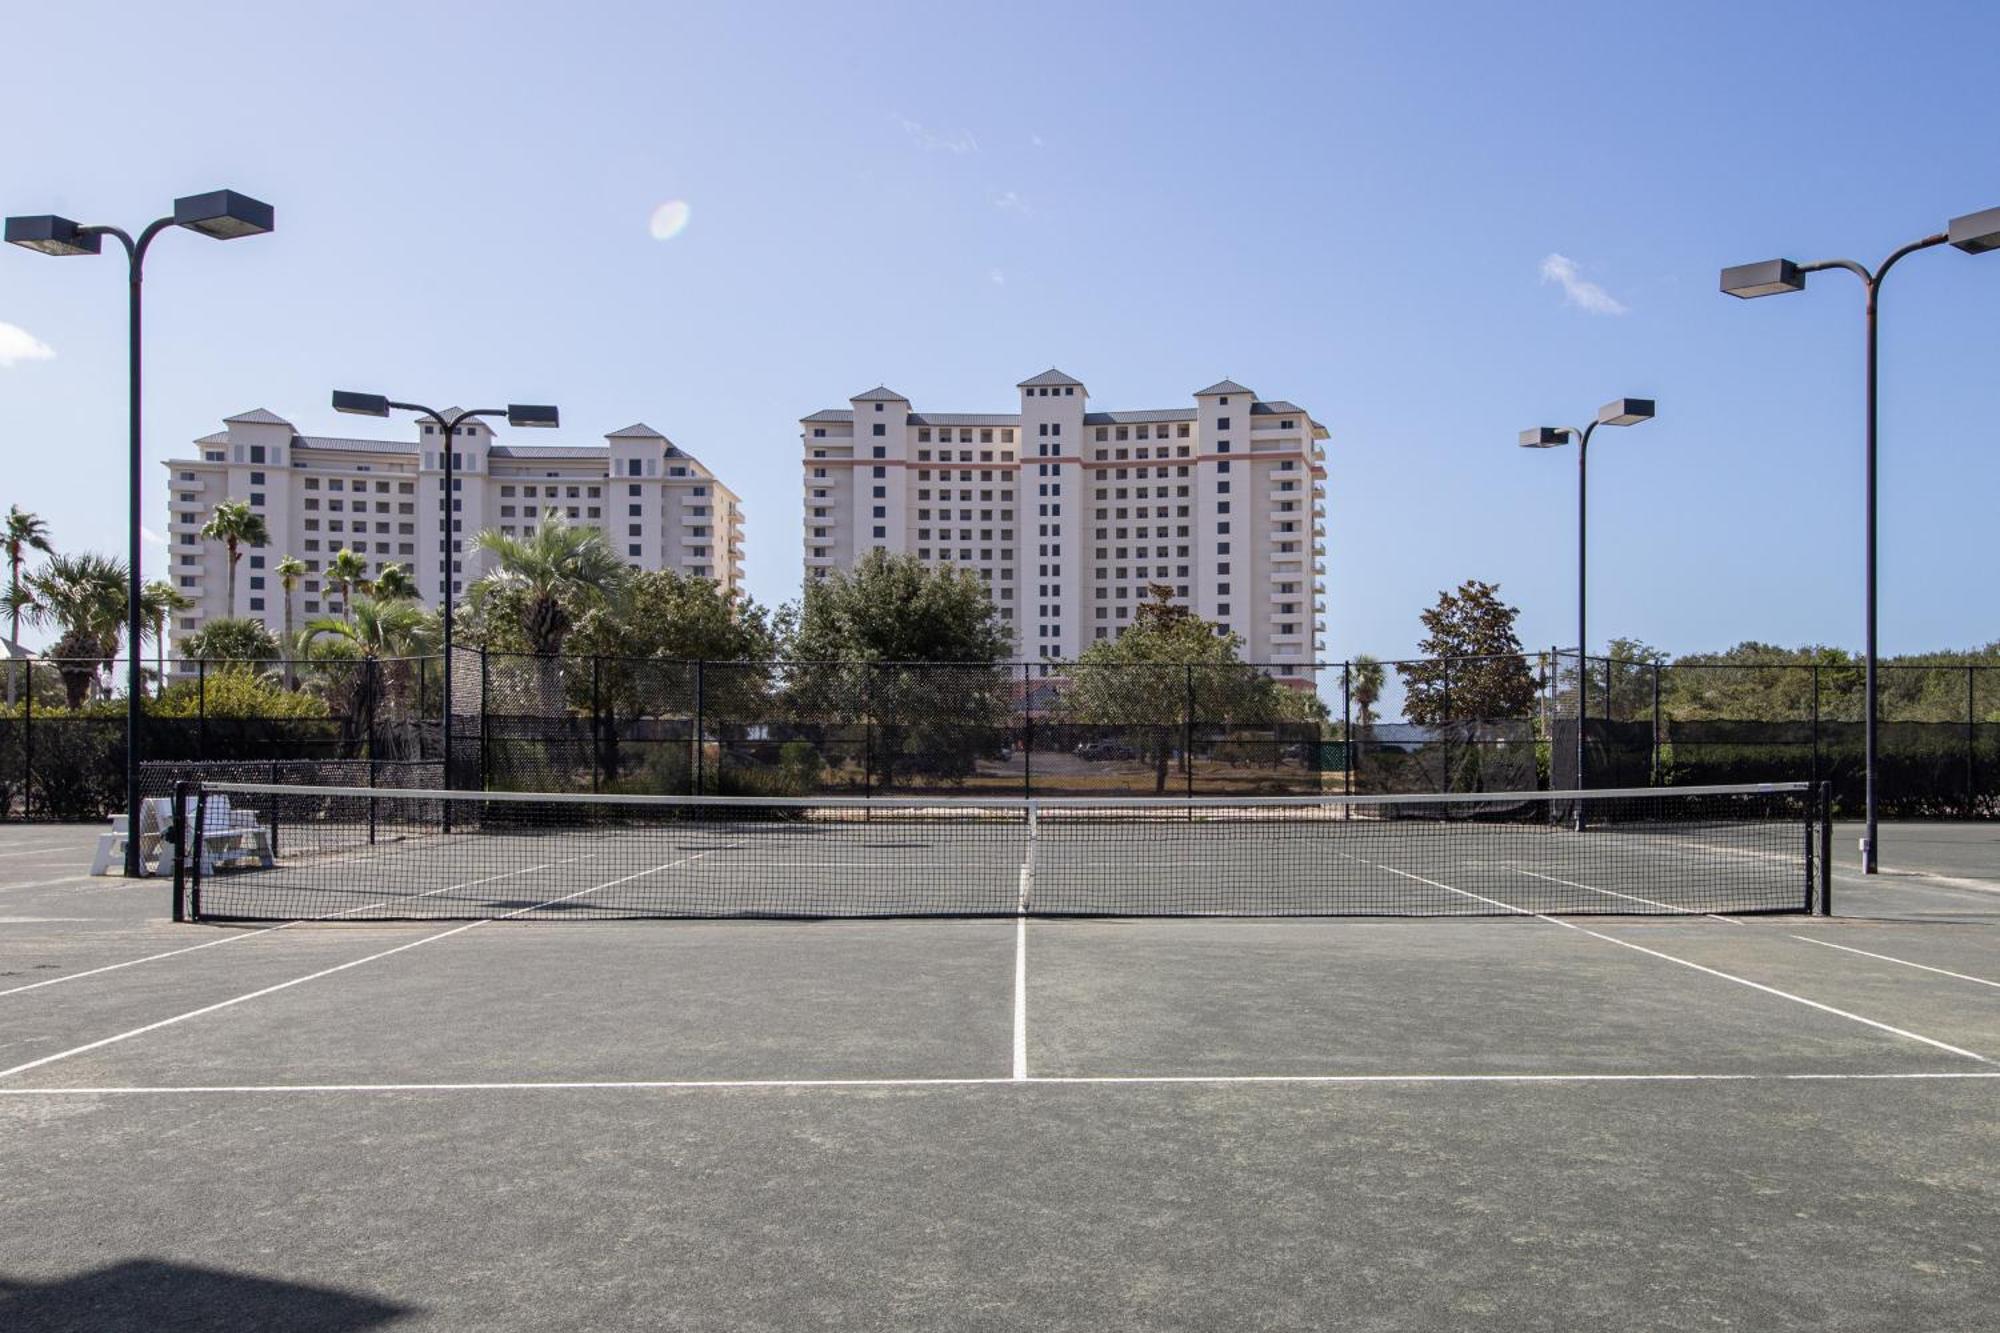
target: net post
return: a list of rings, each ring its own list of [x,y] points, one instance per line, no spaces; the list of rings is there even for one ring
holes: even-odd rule
[[[185,779],[174,783],[172,819],[169,840],[173,848],[174,864],[172,880],[171,920],[178,924],[188,919],[184,897],[186,890],[186,857],[187,843],[186,805],[190,785]]]
[[[1831,819],[1832,786],[1831,782],[1821,782],[1817,789],[1819,813],[1819,879],[1820,915],[1830,917],[1832,905],[1832,881],[1831,868],[1832,848]]]
[[[1022,916],[1029,914],[1033,908],[1039,837],[1039,803],[1031,798],[1026,804],[1026,841],[1019,883],[1017,913]]]
[[[189,862],[187,878],[187,919],[197,921],[202,919],[201,902],[204,846],[205,792],[198,783],[193,785],[194,811],[191,826],[186,835],[186,841],[179,854]]]

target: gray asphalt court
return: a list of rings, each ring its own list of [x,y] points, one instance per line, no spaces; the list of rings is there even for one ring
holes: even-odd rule
[[[175,924],[165,883],[85,876],[94,829],[0,824],[0,1329],[53,1329],[1949,1329],[1991,1328],[2000,1255],[2000,827],[1964,824],[1885,827],[1882,876],[1859,875],[1852,827],[1834,831],[1833,916],[1608,912],[1607,894],[1676,894],[1674,878],[1723,870],[1605,853],[1566,892],[1591,915],[1551,914],[1527,898],[1484,916],[829,920],[375,919],[363,876],[326,921]],[[875,844],[853,879],[940,876],[939,893],[1019,892],[1018,866],[947,866]],[[1525,849],[1423,862],[1438,905],[1518,881]],[[1087,863],[1138,894],[1180,864],[1156,848]],[[480,905],[545,902],[573,881],[506,856],[522,884]],[[756,847],[757,883],[807,873]]]

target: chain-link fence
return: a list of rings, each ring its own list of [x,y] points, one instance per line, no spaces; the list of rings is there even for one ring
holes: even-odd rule
[[[1859,809],[1862,784],[1862,670],[1853,664],[1650,664],[1555,653],[1305,665],[1044,663],[706,662],[511,655],[468,648],[453,659],[450,785],[467,789],[745,795],[1243,796],[1288,794],[1506,791],[1802,780],[1832,782],[1839,811]],[[252,779],[406,786],[445,783],[442,660],[352,658],[290,663],[150,662],[140,749],[152,775],[242,771]],[[0,815],[95,820],[122,804],[125,714],[119,663],[14,663],[11,702],[0,706]],[[1893,818],[2000,815],[2000,666],[1903,664],[1881,667],[1880,804]]]

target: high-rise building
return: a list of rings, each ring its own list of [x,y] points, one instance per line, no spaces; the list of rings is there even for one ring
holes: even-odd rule
[[[260,409],[226,419],[223,430],[196,440],[197,457],[168,461],[170,580],[195,605],[175,616],[171,638],[178,639],[220,616],[256,617],[277,632],[282,624],[282,601],[275,566],[287,554],[307,565],[293,605],[298,618],[339,612],[339,591],[323,579],[324,567],[344,548],[365,560],[371,577],[389,562],[407,567],[425,604],[435,604],[442,578],[445,506],[441,427],[423,419],[413,439],[355,439],[300,435],[283,417]],[[671,570],[713,579],[727,592],[741,583],[742,517],[739,498],[702,463],[643,423],[610,433],[601,447],[499,443],[483,418],[458,426],[451,518],[454,597],[486,570],[488,558],[471,540],[486,527],[526,537],[550,508],[581,526],[596,528],[632,568]],[[243,500],[264,519],[271,541],[241,553],[234,606],[229,605],[225,546],[200,534],[218,500]]]
[[[882,386],[802,418],[806,579],[850,566],[871,548],[913,554],[928,564],[968,568],[985,583],[1023,658],[1066,659],[1130,626],[1151,585],[1166,585],[1177,602],[1241,636],[1246,660],[1271,665],[1280,676],[1314,660],[1323,647],[1325,429],[1304,409],[1226,379],[1194,393],[1191,407],[1090,411],[1083,382],[1054,369],[1020,382],[1017,413],[918,412],[904,396]]]

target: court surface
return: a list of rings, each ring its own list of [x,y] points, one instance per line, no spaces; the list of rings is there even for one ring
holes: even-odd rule
[[[0,1326],[12,1329],[1122,1329],[1972,1329],[1990,1326],[2000,1261],[2000,829],[1963,825],[1885,828],[1883,877],[1855,874],[1852,829],[1835,830],[1834,916],[1505,916],[1470,919],[907,920],[804,922],[534,920],[173,925],[164,884],[84,877],[93,830],[0,825]]]

